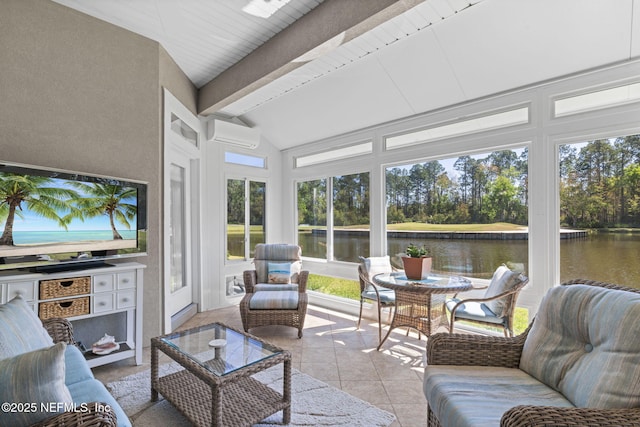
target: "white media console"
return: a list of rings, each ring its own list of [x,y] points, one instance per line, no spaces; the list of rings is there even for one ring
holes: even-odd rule
[[[138,365],[142,363],[142,323],[143,277],[144,264],[130,262],[82,270],[42,273],[8,271],[0,272],[0,303],[5,303],[20,294],[41,318],[60,317],[67,318],[73,325],[75,339],[89,350],[84,352],[89,366],[94,367],[133,357]],[[106,334],[114,336],[120,345],[120,349],[109,354],[100,356],[91,353],[91,345]]]

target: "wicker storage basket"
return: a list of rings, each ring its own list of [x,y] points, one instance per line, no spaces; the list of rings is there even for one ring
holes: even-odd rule
[[[90,313],[90,297],[84,297],[64,300],[60,300],[41,303],[39,305],[39,317],[43,320],[55,317],[60,317],[65,318],[82,315]]]
[[[89,294],[91,287],[91,277],[76,277],[76,278],[45,280],[40,281],[39,286],[40,300],[71,296]]]

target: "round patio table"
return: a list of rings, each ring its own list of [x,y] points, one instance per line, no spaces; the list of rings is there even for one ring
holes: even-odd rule
[[[444,305],[446,295],[472,290],[474,285],[468,279],[458,276],[429,275],[427,279],[418,280],[408,279],[403,271],[389,273],[382,273],[374,276],[372,280],[375,284],[395,291],[396,301],[394,315],[388,331],[377,348],[379,351],[393,329],[401,327],[410,327],[415,329],[419,332],[429,336],[436,330],[443,320],[448,322]]]

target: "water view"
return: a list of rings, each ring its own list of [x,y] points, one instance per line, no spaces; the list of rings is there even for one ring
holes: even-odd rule
[[[561,281],[577,278],[584,278],[607,281],[640,288],[640,265],[636,256],[640,251],[640,233],[592,233],[588,237],[561,241]],[[506,262],[512,267],[522,268],[528,274],[528,241],[480,240],[412,239],[388,238],[388,253],[392,255],[401,253],[409,243],[424,244],[431,249],[433,257],[433,269],[437,271],[471,276],[479,278],[490,278],[497,266]],[[364,236],[351,237],[337,236],[334,239],[334,252],[340,261],[358,262],[358,255],[369,256],[369,238]],[[299,233],[299,243],[303,248],[303,256],[326,258],[326,236]]]

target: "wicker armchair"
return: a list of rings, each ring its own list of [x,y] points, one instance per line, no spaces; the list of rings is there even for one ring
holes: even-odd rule
[[[426,356],[428,366],[439,365],[470,367],[487,367],[520,368],[523,349],[533,323],[526,330],[516,337],[502,337],[462,334],[449,334],[441,333],[433,335],[427,342]],[[640,407],[620,409],[601,409],[578,407],[537,406],[517,404],[504,412],[500,421],[500,426],[548,426],[552,425],[573,426],[640,426]],[[634,289],[612,284],[581,279],[567,281],[562,286],[578,284],[621,290],[634,293],[640,293],[640,289]],[[428,425],[432,427],[442,425],[428,404]],[[491,407],[488,397],[483,397],[482,404]],[[621,394],[634,392],[627,390],[622,390]],[[545,360],[539,360],[539,364],[544,364]],[[425,396],[427,393],[427,386],[425,381]],[[455,393],[448,396],[455,399]]]
[[[240,303],[240,312],[244,330],[248,332],[251,328],[269,325],[277,325],[290,326],[298,329],[298,338],[302,337],[308,302],[308,296],[306,290],[309,271],[301,271],[301,249],[298,245],[280,244],[256,244],[254,263],[257,269],[244,271],[243,275],[246,292]],[[270,267],[276,265],[281,267],[289,263],[288,280],[270,280]],[[280,273],[280,278],[284,277]]]
[[[513,321],[517,298],[520,292],[528,283],[529,279],[525,276],[511,271],[504,265],[497,269],[487,290],[482,298],[469,298],[462,300],[455,297],[446,301],[445,306],[450,313],[450,333],[453,333],[455,320],[462,320],[483,325],[502,327],[505,336],[513,336]],[[496,308],[495,302],[500,301],[500,305]]]
[[[92,402],[88,404],[86,411],[73,411],[61,413],[34,425],[38,427],[50,427],[61,426],[70,427],[74,426],[91,427],[116,427],[117,423],[116,416],[109,406],[101,402]],[[70,322],[62,318],[52,318],[43,321],[43,325],[55,343],[64,342],[70,345],[76,345],[73,335],[73,328]]]

